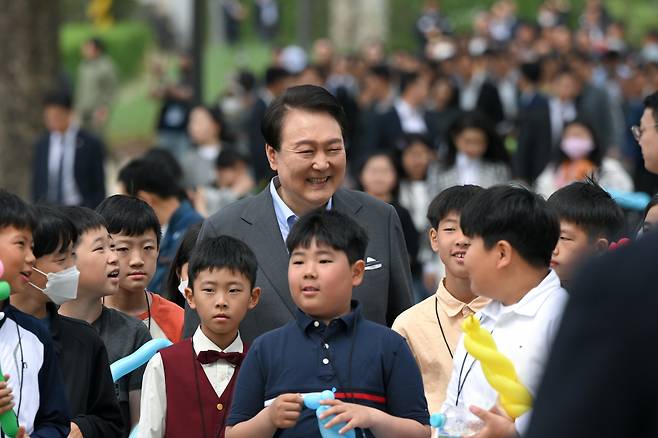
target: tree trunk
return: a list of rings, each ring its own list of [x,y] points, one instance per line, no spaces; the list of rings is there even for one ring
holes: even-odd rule
[[[32,170],[32,144],[43,131],[42,114],[42,101],[46,93],[54,89],[57,83],[58,71],[58,0],[0,0],[0,66],[0,187],[27,198]]]

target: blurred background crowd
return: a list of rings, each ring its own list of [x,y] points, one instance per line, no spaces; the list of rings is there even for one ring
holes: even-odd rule
[[[518,2],[511,0],[468,2],[428,0],[221,0],[67,1],[53,2],[58,19],[47,24],[57,36],[56,62],[29,76],[29,61],[25,80],[40,78],[27,94],[33,122],[22,128],[8,121],[13,102],[0,115],[0,139],[3,185],[25,194],[30,186],[33,199],[94,206],[115,188],[117,168],[131,158],[145,153],[158,156],[193,207],[206,217],[239,198],[259,192],[272,178],[259,125],[267,104],[289,86],[304,84],[323,85],[341,101],[350,122],[345,136],[349,175],[346,184],[392,204],[400,216],[418,289],[433,290],[439,275],[426,242],[428,202],[441,190],[460,183],[487,186],[516,180],[547,196],[571,182],[593,175],[605,189],[653,194],[658,190],[658,179],[644,170],[642,155],[631,127],[638,124],[643,110],[643,96],[658,90],[658,24],[655,1],[554,0]],[[16,79],[19,72],[4,73],[0,70],[0,96],[20,98],[21,84],[8,91],[4,75]],[[66,142],[78,142],[75,160],[64,153]],[[43,151],[55,147],[59,151],[59,162]],[[44,14],[15,7],[15,13]],[[1,26],[12,27],[8,13]],[[44,40],[40,50],[55,43]]]

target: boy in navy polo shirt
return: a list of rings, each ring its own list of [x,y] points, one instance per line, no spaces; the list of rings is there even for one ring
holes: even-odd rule
[[[288,279],[292,298],[291,307],[297,305],[295,320],[256,339],[243,364],[238,379],[226,431],[226,438],[255,437],[321,437],[314,411],[304,408],[301,394],[335,388],[336,399],[321,402],[331,406],[323,416],[336,415],[328,427],[340,422],[348,423],[341,431],[359,428],[366,437],[429,437],[427,404],[423,392],[422,378],[404,338],[387,328],[364,319],[360,304],[352,298],[352,289],[362,282],[365,270],[365,252],[368,241],[365,231],[350,218],[338,212],[322,210],[310,213],[297,222],[286,242],[290,256]]]

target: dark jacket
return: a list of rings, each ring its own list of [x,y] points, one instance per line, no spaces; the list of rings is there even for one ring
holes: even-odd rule
[[[658,305],[658,273],[655,256],[658,251],[658,233],[654,232],[627,246],[617,249],[586,266],[570,287],[570,297],[533,408],[534,412],[525,438],[578,437],[658,437],[658,374],[656,370],[658,323],[654,313]],[[641,310],[632,315],[627,314],[630,307]]]
[[[402,150],[405,145],[403,141],[405,133],[402,127],[401,120],[394,106],[389,111],[379,116],[377,122],[378,127],[376,141],[374,149],[389,151]],[[430,113],[425,112],[423,116],[427,129],[427,133],[422,134],[431,140],[436,138],[436,124],[435,120]]]
[[[82,199],[80,205],[94,209],[106,196],[104,166],[104,146],[101,140],[81,129],[77,132],[74,168],[74,177]],[[50,134],[46,132],[34,145],[34,151],[32,171],[32,201],[37,202],[47,200],[49,180],[48,159],[50,144]]]
[[[179,245],[188,227],[203,220],[202,216],[195,210],[188,201],[182,201],[179,207],[171,217],[165,233],[160,243],[159,253],[157,262],[156,271],[148,286],[149,290],[153,291],[159,294],[165,294],[165,285],[166,277]]]
[[[524,102],[522,98],[519,112],[517,150],[513,158],[514,175],[530,184],[539,176],[551,159],[552,148],[553,142],[558,140],[552,138],[549,102],[545,95],[536,92]]]
[[[122,436],[123,423],[113,383],[106,349],[95,329],[85,322],[59,315],[54,305],[48,305],[48,319],[54,348],[61,370],[72,416],[72,420],[80,429],[84,438],[109,438]]]

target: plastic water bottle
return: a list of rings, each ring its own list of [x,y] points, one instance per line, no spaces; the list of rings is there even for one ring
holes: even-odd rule
[[[480,431],[484,426],[484,422],[478,417],[473,414],[467,409],[459,407],[450,407],[440,413],[430,415],[430,424],[432,427],[432,438],[447,437],[465,437],[473,435]]]

